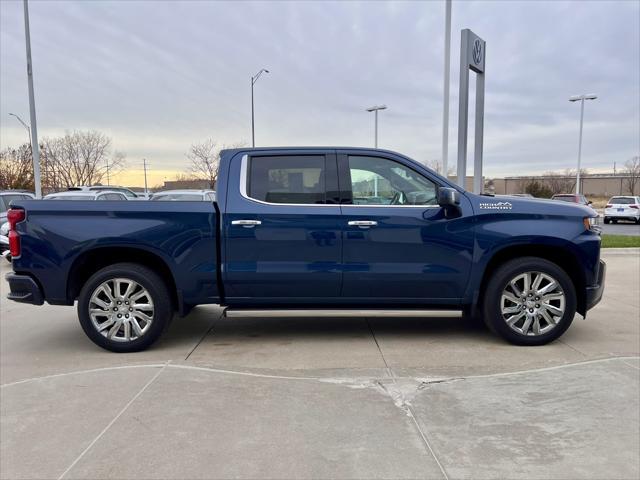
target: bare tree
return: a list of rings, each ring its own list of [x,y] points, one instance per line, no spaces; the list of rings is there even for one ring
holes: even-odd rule
[[[564,171],[558,172],[551,171],[543,173],[541,181],[543,181],[553,194],[570,193],[574,191],[576,184],[576,178],[577,170],[571,169],[565,169]],[[581,178],[587,177],[589,173],[587,169],[581,169],[580,172]]]
[[[230,146],[219,145],[215,140],[210,138],[199,144],[192,144],[186,156],[191,161],[190,172],[197,178],[208,181],[211,189],[215,188],[218,174],[218,169],[220,158],[220,152],[226,148],[236,148],[242,146],[242,144],[238,144]]]
[[[68,132],[62,137],[43,139],[42,153],[43,175],[45,182],[49,188],[54,189],[66,188],[78,185],[93,185],[120,172],[125,164],[125,155],[120,152],[111,152],[112,140],[102,132],[92,131],[78,131]]]
[[[438,159],[433,159],[426,162],[426,166],[430,168],[439,174],[443,175],[443,168],[442,161]],[[448,166],[446,177],[453,176],[456,172],[456,168],[452,165]]]
[[[0,189],[21,189],[34,190],[34,184],[33,163],[30,145],[26,143],[16,148],[8,148],[0,152]]]
[[[626,181],[627,185],[630,195],[634,195],[636,190],[636,186],[640,184],[640,156],[635,156],[626,162],[623,171],[626,176]]]

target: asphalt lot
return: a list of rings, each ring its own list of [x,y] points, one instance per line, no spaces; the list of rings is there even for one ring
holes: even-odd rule
[[[602,223],[603,231],[604,234],[619,235],[625,235],[640,236],[640,226],[630,222],[620,222],[617,224],[606,224]]]
[[[176,320],[156,348],[137,354],[116,355],[97,348],[82,334],[73,307],[25,306],[5,300],[6,282],[0,282],[0,478],[550,478],[637,479],[640,474],[640,256],[637,249],[626,253],[602,252],[608,265],[605,298],[584,322],[579,316],[561,340],[543,347],[513,347],[463,319],[224,319],[216,307],[198,307],[188,318]],[[3,263],[0,274],[9,270]]]

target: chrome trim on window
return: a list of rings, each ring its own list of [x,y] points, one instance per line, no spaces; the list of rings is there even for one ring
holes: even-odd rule
[[[241,160],[240,181],[240,195],[247,200],[264,205],[279,206],[288,206],[311,207],[340,207],[340,204],[329,204],[325,203],[321,204],[305,204],[283,203],[273,203],[260,200],[249,197],[247,191],[248,169],[248,154],[243,155]]]
[[[423,209],[436,208],[442,208],[438,205],[384,205],[340,204],[331,204],[327,203],[319,204],[305,204],[283,203],[273,203],[255,199],[249,196],[247,192],[248,174],[248,154],[244,154],[241,159],[240,180],[240,184],[239,188],[241,196],[245,199],[259,204],[275,206],[281,206],[285,205],[289,206],[310,207],[339,207],[343,206],[354,207],[378,208],[382,207],[391,208],[419,208]]]

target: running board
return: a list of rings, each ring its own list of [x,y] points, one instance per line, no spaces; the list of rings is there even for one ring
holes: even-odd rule
[[[387,309],[280,309],[257,309],[227,308],[224,312],[225,317],[337,317],[394,317],[447,318],[460,318],[463,314],[461,310],[429,310],[407,309],[397,309],[393,310]]]

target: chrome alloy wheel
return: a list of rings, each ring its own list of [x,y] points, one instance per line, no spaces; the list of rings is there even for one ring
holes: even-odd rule
[[[500,303],[500,310],[504,320],[510,328],[522,335],[535,336],[544,334],[555,328],[564,315],[566,299],[559,282],[550,275],[542,272],[532,271],[518,274],[506,285],[502,293]]]
[[[99,285],[91,295],[89,305],[89,315],[94,328],[105,337],[110,340],[120,342],[129,342],[140,338],[149,330],[154,317],[154,305],[150,294],[143,286],[133,280],[125,278],[112,278]]]

